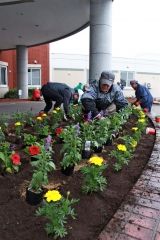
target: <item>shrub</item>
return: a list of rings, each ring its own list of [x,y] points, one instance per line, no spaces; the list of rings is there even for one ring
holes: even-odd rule
[[[19,98],[18,94],[18,90],[16,89],[10,89],[6,94],[5,92],[4,98]],[[33,90],[35,89],[28,89],[28,97],[31,98],[32,96]]]
[[[16,89],[10,89],[6,94],[5,92],[4,98],[18,98],[18,90]]]

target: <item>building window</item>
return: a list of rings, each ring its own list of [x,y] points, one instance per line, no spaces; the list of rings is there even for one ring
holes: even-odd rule
[[[28,85],[31,86],[40,86],[41,84],[41,69],[39,68],[28,68]]]
[[[0,85],[7,85],[7,67],[3,66],[0,66]]]
[[[121,71],[120,74],[120,82],[123,86],[128,87],[130,87],[130,81],[134,79],[135,73],[136,72],[126,71]]]

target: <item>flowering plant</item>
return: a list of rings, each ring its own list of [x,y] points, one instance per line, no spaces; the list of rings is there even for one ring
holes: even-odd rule
[[[125,121],[126,123],[129,117],[132,113],[132,108],[129,104],[127,107],[123,108],[119,111],[120,116],[121,114],[121,119],[124,119],[122,121],[124,125]]]
[[[71,104],[70,106],[69,113],[69,117],[75,121],[73,122],[77,122],[75,123],[80,122],[82,121],[82,108],[81,104]]]
[[[24,112],[16,111],[18,112],[14,112],[12,115],[12,119],[16,122],[24,122],[26,115]]]
[[[85,193],[101,191],[103,191],[107,183],[107,181],[104,176],[102,176],[103,171],[107,168],[107,166],[104,162],[103,158],[96,156],[94,156],[90,158],[88,162],[88,165],[81,168],[81,171],[84,176],[83,186],[82,187],[82,191]]]
[[[33,167],[34,168],[31,182],[30,183],[29,189],[31,189],[36,192],[42,191],[41,190],[43,185],[49,184],[48,183],[48,172],[53,171],[51,170],[55,169],[55,165],[52,160],[52,152],[50,151],[46,151],[45,146],[41,145],[37,146],[30,146],[29,149],[30,154],[36,158],[36,161],[32,161],[31,164]]]
[[[0,160],[3,171],[4,169],[7,172],[11,173],[15,171],[18,172],[19,170],[19,166],[21,165],[20,156],[19,154],[14,151],[13,152],[10,148],[10,144],[7,142],[5,142],[0,145]]]
[[[30,126],[33,126],[34,122],[34,113],[31,111],[27,111],[29,112],[26,112],[24,121],[25,123],[26,124]]]
[[[32,146],[28,147],[28,150],[31,156],[34,156],[40,154],[41,150],[41,149],[39,145],[30,145]]]
[[[48,125],[44,125],[46,126],[42,126],[38,131],[38,134],[44,137],[47,137],[49,133],[49,126]]]
[[[103,145],[107,140],[109,137],[109,130],[108,132],[109,128],[110,124],[111,124],[109,119],[107,118],[103,118],[105,119],[100,119],[99,121],[95,121],[94,124],[94,134],[93,143],[94,147],[99,147],[103,146]]]
[[[57,108],[55,109],[54,109],[52,113],[50,115],[50,123],[52,131],[56,130],[54,129],[57,128],[59,124],[63,119],[64,113],[62,109],[61,108]]]
[[[28,134],[24,133],[24,144],[30,146],[28,145],[32,145],[37,141],[37,137],[31,134]]]
[[[79,136],[79,130],[77,125],[73,126],[70,126],[66,127],[61,135],[63,139],[64,143],[62,148],[62,152],[64,152],[64,156],[62,162],[61,161],[61,166],[65,169],[66,167],[73,166],[77,164],[78,164],[81,159],[81,154],[82,142],[80,137]]]
[[[126,149],[128,149],[131,153],[137,145],[137,141],[135,140],[133,136],[127,135],[124,136],[119,138],[122,139],[125,143]]]
[[[19,122],[15,122],[14,127],[15,125],[15,132],[16,136],[20,136],[23,128],[23,123],[18,121]]]
[[[131,130],[135,132],[138,130],[138,127],[132,127],[132,129]]]
[[[58,136],[63,132],[63,128],[59,127],[55,129],[55,133],[57,137]]]
[[[54,239],[61,237],[61,238],[66,236],[67,234],[67,230],[65,226],[65,225],[67,221],[67,217],[70,216],[71,216],[74,220],[76,215],[74,210],[71,206],[79,201],[76,199],[69,199],[69,193],[68,193],[66,198],[64,198],[58,190],[49,190],[45,195],[46,200],[43,206],[38,208],[37,212],[36,210],[36,215],[38,216],[42,216],[46,217],[49,221],[50,222],[46,224],[45,229],[48,235],[49,234],[54,235]]]
[[[122,128],[123,120],[121,116],[121,114],[116,112],[117,113],[112,114],[114,115],[109,116],[110,121],[110,125],[109,129],[112,133],[112,131],[116,132],[120,130]]]
[[[81,123],[81,136],[83,144],[85,144],[86,141],[93,141],[94,135],[94,126],[91,121],[90,123],[88,122],[83,122],[85,123]]]
[[[47,114],[43,112],[44,113],[42,113],[38,116],[36,117],[39,118],[39,119],[45,127],[47,125],[49,124],[49,118]],[[40,120],[40,118],[41,118],[41,119]],[[38,120],[38,119],[37,118],[37,120]]]
[[[114,169],[117,171],[121,170],[124,164],[128,164],[128,162],[130,159],[132,155],[131,153],[124,144],[119,144],[118,143],[117,148],[116,150],[112,150],[110,154],[110,156],[114,157],[116,160],[116,161],[114,165]]]

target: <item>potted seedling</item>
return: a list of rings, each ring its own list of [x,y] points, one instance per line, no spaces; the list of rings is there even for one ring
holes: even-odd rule
[[[74,169],[74,166],[79,163],[79,162],[81,159],[81,146],[82,142],[80,137],[79,136],[79,130],[77,126],[77,125],[75,126],[69,126],[65,128],[62,134],[62,135],[64,142],[62,149],[62,151],[64,154],[61,164],[61,169],[62,173],[68,176],[72,174]]]
[[[44,186],[48,184],[48,172],[53,171],[51,170],[55,169],[55,165],[52,160],[52,152],[50,151],[46,151],[45,147],[42,144],[40,147],[40,153],[37,155],[36,156],[37,161],[35,161],[31,162],[32,167],[34,168],[32,178],[28,188],[26,190],[26,200],[29,204],[34,205],[38,204],[40,203],[42,199]]]

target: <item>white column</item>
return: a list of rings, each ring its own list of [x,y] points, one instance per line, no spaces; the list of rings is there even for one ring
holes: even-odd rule
[[[90,0],[90,68],[89,77],[90,83],[95,80],[98,80],[102,71],[111,71],[112,69],[112,46],[111,48],[112,42],[112,0]]]
[[[19,97],[23,99],[27,99],[28,97],[28,50],[26,46],[21,45],[17,45],[16,47],[17,59],[17,89],[22,91],[22,95]]]

